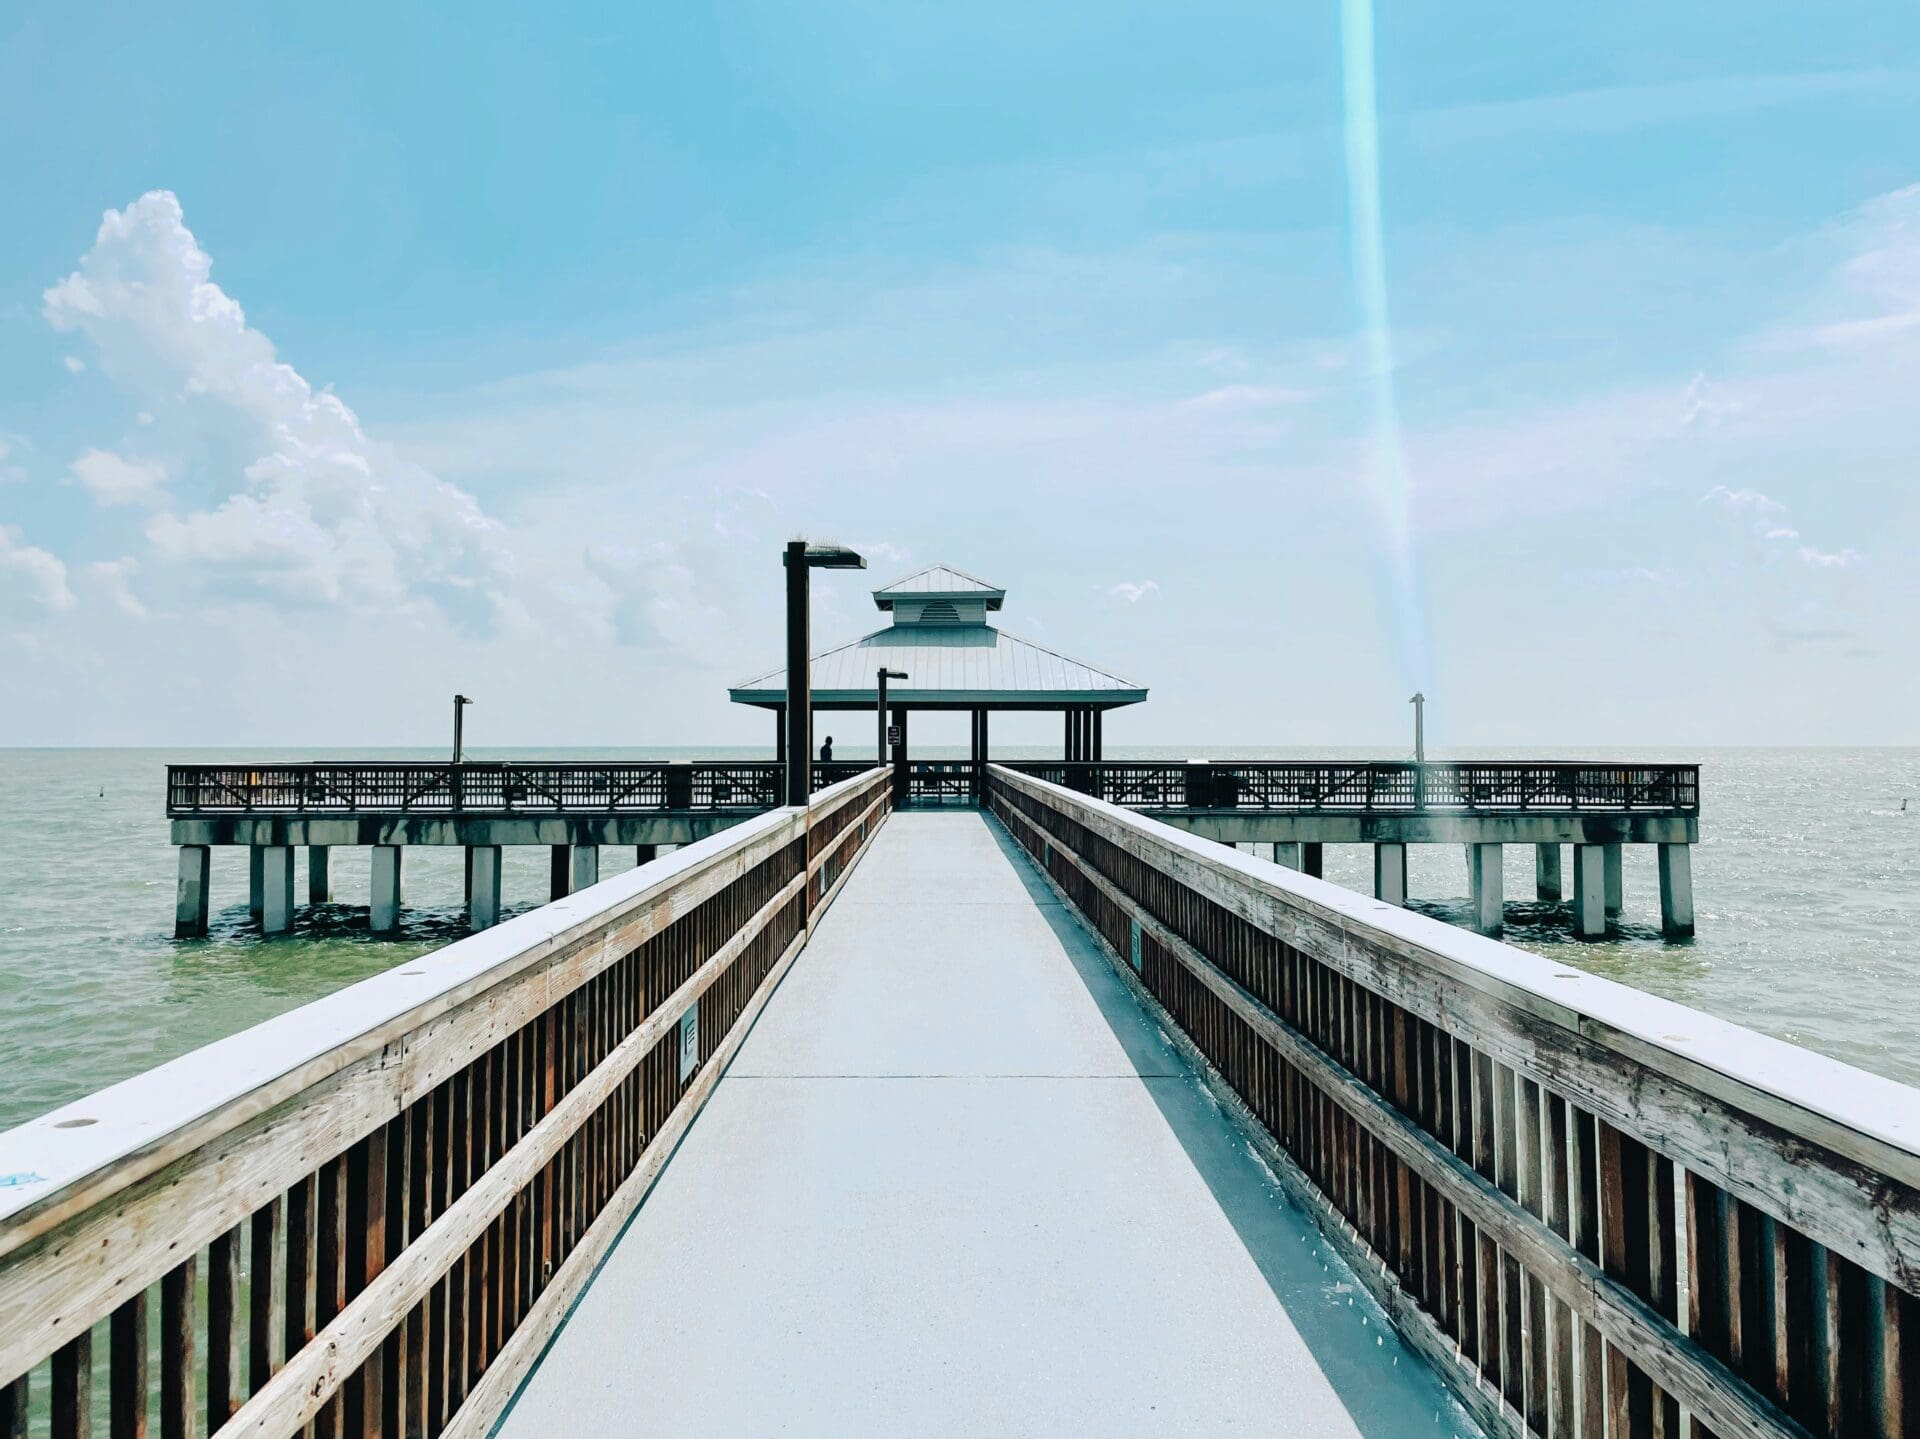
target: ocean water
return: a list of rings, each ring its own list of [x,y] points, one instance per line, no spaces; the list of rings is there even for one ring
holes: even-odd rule
[[[421,848],[408,856],[408,903],[398,936],[376,938],[366,929],[367,851],[334,850],[334,905],[302,910],[294,934],[265,940],[247,914],[245,850],[214,851],[212,933],[203,940],[172,939],[176,862],[163,809],[165,764],[236,757],[236,751],[0,750],[0,1129],[456,939],[465,933],[461,852]],[[1703,814],[1694,865],[1698,935],[1688,942],[1662,938],[1652,849],[1627,847],[1624,913],[1618,936],[1588,944],[1572,938],[1568,906],[1535,904],[1531,847],[1508,847],[1507,941],[1911,1083],[1920,1083],[1920,749],[1724,750],[1608,749],[1607,759],[1702,762]],[[1413,846],[1409,885],[1414,907],[1450,920],[1466,917],[1467,868],[1459,845]],[[509,913],[544,902],[548,886],[545,849],[507,850],[503,887]],[[1110,750],[1109,758],[1341,758],[1364,752],[1225,746]],[[1362,890],[1370,883],[1370,856],[1362,846],[1328,846],[1325,877]],[[599,758],[718,758],[727,750],[593,750]],[[632,866],[632,850],[603,849],[602,877]],[[313,758],[308,752],[248,750],[258,760]],[[1552,751],[1507,751],[1488,758],[1554,758]],[[533,757],[534,752],[496,751],[475,758]],[[933,746],[924,757],[964,757]]]

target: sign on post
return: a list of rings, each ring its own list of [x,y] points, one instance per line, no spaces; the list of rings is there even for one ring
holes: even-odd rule
[[[682,1015],[679,1028],[679,1080],[684,1083],[698,1066],[699,1058],[698,1006],[697,1001]]]
[[[902,734],[900,725],[889,725],[886,730],[886,742],[890,749],[900,746],[902,742]]]

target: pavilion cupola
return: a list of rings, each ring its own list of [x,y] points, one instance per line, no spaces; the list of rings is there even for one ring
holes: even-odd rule
[[[877,608],[892,615],[895,627],[936,626],[985,626],[987,613],[1002,609],[1006,590],[947,566],[935,564],[873,592]]]

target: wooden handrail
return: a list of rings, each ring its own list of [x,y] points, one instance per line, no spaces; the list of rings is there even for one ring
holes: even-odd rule
[[[1254,1133],[1408,1334],[1482,1419],[1503,1432],[1561,1432],[1576,1411],[1636,1435],[1687,1411],[1712,1434],[1919,1433],[1912,1389],[1920,1358],[1920,1091],[1224,848],[1133,813],[996,765],[989,783],[990,806],[1105,942],[1111,958],[1206,1058]]]

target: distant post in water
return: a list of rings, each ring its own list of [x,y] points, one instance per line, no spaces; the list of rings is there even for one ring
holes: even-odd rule
[[[905,671],[894,671],[881,666],[877,671],[877,705],[876,709],[877,735],[876,764],[885,766],[887,759],[887,695],[889,679],[906,679],[910,677]]]
[[[866,568],[863,556],[842,546],[809,546],[805,540],[794,540],[785,547],[787,628],[785,804],[804,807],[811,797],[811,737],[809,571],[813,568]]]

